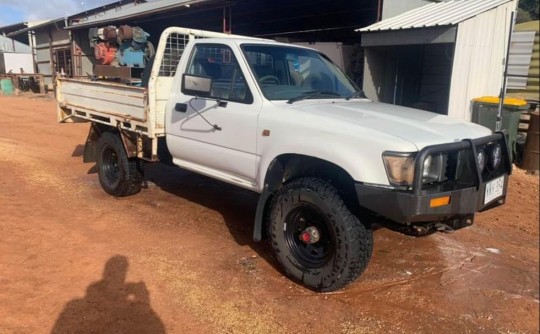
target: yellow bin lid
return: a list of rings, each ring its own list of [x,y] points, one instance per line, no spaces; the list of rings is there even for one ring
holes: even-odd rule
[[[519,107],[520,107],[524,106],[528,104],[525,100],[517,98],[505,98],[504,101],[504,105]],[[474,102],[478,102],[495,104],[499,104],[500,102],[500,98],[496,96],[483,96],[485,97],[481,97],[473,99]]]

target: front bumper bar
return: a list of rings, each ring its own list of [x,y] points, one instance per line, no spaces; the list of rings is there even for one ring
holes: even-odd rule
[[[511,164],[505,140],[504,134],[497,133],[490,136],[473,140],[465,140],[458,142],[429,146],[421,150],[416,157],[415,166],[415,174],[412,189],[404,190],[360,183],[355,184],[356,193],[360,206],[396,222],[408,224],[416,222],[440,221],[460,218],[473,215],[478,212],[500,205],[505,202],[508,184],[508,178],[511,172]],[[424,186],[422,182],[423,164],[425,159],[432,154],[463,151],[465,159],[464,164],[468,166],[467,181],[457,180],[433,186]],[[500,166],[489,173],[480,170],[476,158],[478,150],[492,143],[500,143],[503,157]],[[503,190],[501,195],[485,204],[486,186],[490,181],[503,177]],[[450,204],[434,207],[430,206],[431,200],[446,196],[450,196]]]
[[[503,195],[491,202],[484,205],[484,199],[486,183],[482,183],[478,188],[472,187],[456,190],[452,190],[446,191],[438,189],[430,191],[425,191],[422,195],[406,192],[360,184],[355,185],[357,196],[361,206],[396,222],[408,224],[416,222],[441,221],[473,215],[477,212],[501,205],[505,202],[508,184],[508,175],[504,177],[504,186]],[[435,198],[445,197],[443,196],[450,196],[450,202],[448,205],[436,207],[430,207],[430,201]]]

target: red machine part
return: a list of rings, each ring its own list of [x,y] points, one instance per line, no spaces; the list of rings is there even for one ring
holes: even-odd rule
[[[102,65],[110,65],[113,61],[115,59],[117,51],[117,48],[113,47],[112,47],[106,43],[101,42],[97,44],[94,49],[94,52],[96,60]]]

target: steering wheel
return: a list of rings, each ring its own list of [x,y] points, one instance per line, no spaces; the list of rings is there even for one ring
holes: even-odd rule
[[[262,84],[266,83],[267,84],[273,84],[280,85],[280,81],[279,78],[273,75],[265,75],[259,79],[259,82]]]

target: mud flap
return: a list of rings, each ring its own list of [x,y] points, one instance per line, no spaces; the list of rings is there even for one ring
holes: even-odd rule
[[[84,150],[83,162],[86,163],[96,162],[97,154],[97,141],[101,134],[101,130],[94,124],[96,123],[91,123],[91,124],[85,145]]]

